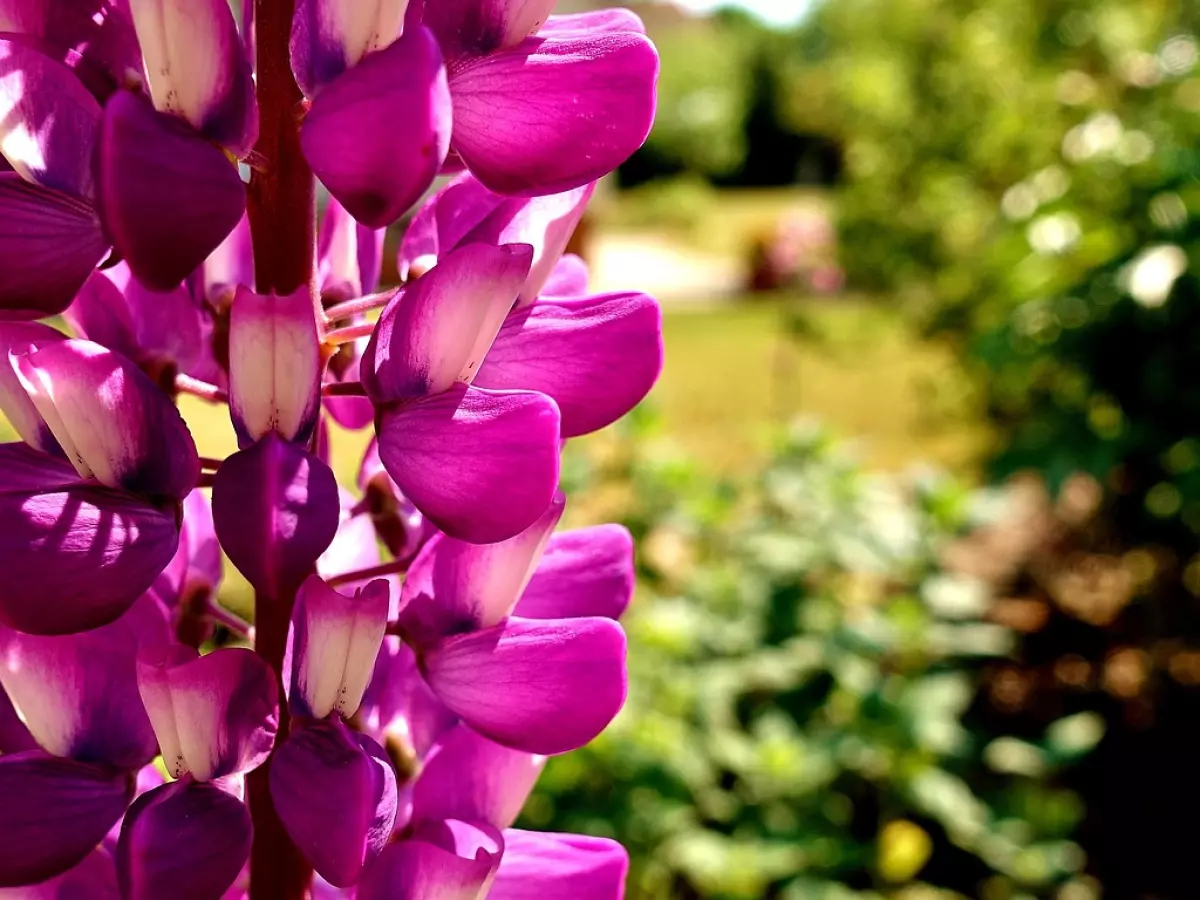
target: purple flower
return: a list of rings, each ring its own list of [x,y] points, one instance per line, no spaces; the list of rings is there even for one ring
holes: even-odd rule
[[[365,351],[361,369],[363,385],[378,410],[379,454],[384,466],[406,496],[442,531],[477,542],[504,540],[530,526],[549,505],[558,481],[559,410],[545,395],[524,391],[487,391],[470,384],[528,272],[531,256],[528,246],[468,244],[447,255],[433,270],[405,289],[385,309]]]
[[[469,175],[461,176],[437,195],[418,213],[399,250],[399,271],[412,275],[424,271],[460,246],[474,241],[527,243],[534,248],[534,262],[514,308],[505,319],[474,379],[479,388],[535,390],[552,398],[560,409],[562,436],[573,437],[603,428],[633,408],[650,391],[662,368],[661,313],[655,300],[644,294],[626,293],[586,296],[586,271],[576,258],[561,264],[562,254],[590,196],[592,187],[532,199],[508,198],[493,193]]]
[[[11,27],[0,44],[0,149],[13,171],[0,173],[0,209],[7,224],[2,239],[4,269],[13,275],[0,290],[0,309],[7,318],[30,318],[62,311],[111,246],[147,288],[171,291],[224,239],[240,218],[246,202],[238,173],[221,148],[240,157],[257,139],[257,115],[251,74],[228,6],[221,0],[132,0],[127,9],[105,3],[89,18],[65,1],[11,0]]]
[[[86,341],[64,340],[46,328],[30,338],[31,325],[10,325],[0,331],[0,344],[7,344],[13,375],[0,376],[0,406],[26,443],[0,445],[0,544],[9,586],[0,599],[0,622],[31,633],[58,634],[90,629],[114,620],[153,583],[175,554],[179,535],[176,508],[196,483],[199,467],[195,445],[179,413],[138,368],[118,354]]]
[[[211,900],[342,898],[620,897],[626,862],[620,846],[598,838],[528,833],[511,828],[546,759],[592,740],[619,711],[626,693],[625,637],[617,621],[633,593],[632,540],[616,525],[554,533],[566,502],[557,489],[562,439],[604,427],[642,399],[661,367],[661,322],[655,301],[638,293],[588,297],[586,266],[563,252],[598,179],[638,147],[651,121],[657,58],[635,15],[621,11],[552,18],[546,1],[264,0],[245,5],[241,33],[225,0],[0,0],[0,410],[21,441],[0,446],[0,791],[0,892],[7,896]],[[181,393],[227,407],[239,450],[224,458],[202,456],[174,403]],[[399,256],[403,286],[378,294],[385,228],[418,202],[440,171],[470,169],[418,212]],[[328,421],[377,429],[353,490],[339,486],[329,463],[341,435]],[[254,622],[245,624],[217,603],[226,555],[254,588]],[[317,235],[315,181],[333,194]],[[63,313],[72,336],[32,319]]]

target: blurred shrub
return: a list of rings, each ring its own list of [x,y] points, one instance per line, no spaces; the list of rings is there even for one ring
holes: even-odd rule
[[[938,560],[957,536],[986,516],[988,504],[939,477],[927,475],[904,485],[863,474],[820,430],[799,429],[790,434],[765,472],[733,485],[711,484],[682,460],[656,451],[644,431],[629,436],[592,472],[575,456],[568,476],[588,481],[592,502],[616,503],[639,541],[641,590],[628,619],[632,692],[623,716],[590,748],[552,760],[525,815],[528,826],[615,834],[633,856],[630,897],[806,900],[827,897],[1043,896],[1082,867],[1082,853],[1070,838],[1083,810],[1074,795],[1055,785],[1055,774],[1100,739],[1097,717],[1086,715],[1060,721],[1031,741],[980,730],[963,718],[978,690],[980,668],[1008,651],[1013,632],[986,619],[992,601],[982,582],[940,570]]]

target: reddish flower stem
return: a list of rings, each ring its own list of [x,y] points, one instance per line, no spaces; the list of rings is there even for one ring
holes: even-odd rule
[[[406,572],[409,567],[409,561],[393,560],[374,566],[340,574],[326,579],[327,584],[331,587],[335,587],[346,584],[368,579]]]
[[[228,393],[214,385],[180,373],[174,376],[174,386],[176,391],[194,396],[212,403],[228,403]]]
[[[315,299],[316,208],[313,175],[301,151],[299,134],[304,101],[290,69],[289,38],[295,0],[255,0],[257,95],[260,119],[260,136],[254,152],[260,165],[252,171],[248,194],[248,211],[252,234],[257,292],[287,294],[306,284]],[[269,791],[269,762],[248,775],[247,788],[254,829],[250,874],[250,900],[303,900],[311,879],[311,867],[290,839],[275,810]],[[295,593],[291,588],[277,597],[255,594],[255,649],[280,677]],[[281,704],[277,746],[286,738],[290,723],[285,701]],[[280,699],[284,696],[280,679]]]
[[[363,337],[369,337],[376,326],[374,322],[365,322],[333,330],[326,333],[323,340],[326,345],[335,345],[349,343]]]
[[[322,396],[366,396],[365,389],[361,381],[352,381],[348,382],[329,383],[322,386]]]
[[[381,308],[387,305],[397,294],[400,288],[396,287],[377,293],[336,304],[325,309],[324,313],[326,322],[330,323]]]

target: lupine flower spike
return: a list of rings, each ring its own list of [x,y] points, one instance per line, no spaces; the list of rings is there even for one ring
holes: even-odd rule
[[[643,294],[589,295],[586,265],[564,252],[598,180],[643,142],[653,117],[657,57],[636,16],[624,10],[554,17],[552,0],[248,0],[238,21],[225,0],[0,0],[0,411],[19,439],[0,446],[0,897],[225,900],[580,897],[619,900],[628,860],[618,843],[594,836],[532,833],[512,827],[547,758],[590,742],[618,713],[626,696],[625,637],[618,620],[633,594],[633,541],[616,525],[560,532],[559,458],[564,440],[609,425],[645,397],[662,366],[660,310]],[[222,459],[197,444],[175,402],[184,394],[227,408],[238,451]],[[340,486],[329,466],[330,424],[374,431],[354,484]],[[402,284],[380,286],[386,228],[412,213],[396,262]],[[254,612],[222,606],[226,557],[254,589]]]

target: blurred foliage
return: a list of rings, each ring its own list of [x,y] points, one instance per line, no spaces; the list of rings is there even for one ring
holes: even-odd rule
[[[1195,360],[1200,352],[1200,152],[1200,75],[1195,31],[1200,10],[1194,0],[844,0],[823,5],[797,37],[791,70],[796,120],[838,136],[846,148],[847,180],[839,196],[843,261],[850,284],[896,296],[927,331],[955,345],[983,389],[987,415],[1000,439],[992,474],[1035,468],[1056,488],[1075,471],[1091,474],[1117,498],[1111,512],[1126,545],[1160,541],[1176,556],[1170,567],[1185,573],[1200,535],[1200,405]]]
[[[931,473],[903,482],[865,475],[822,431],[800,427],[788,434],[763,472],[729,484],[715,481],[656,443],[644,410],[625,422],[619,450],[594,463],[574,453],[564,474],[586,502],[616,486],[621,516],[638,540],[640,592],[626,620],[630,642],[631,692],[625,711],[601,738],[581,751],[552,760],[524,816],[529,827],[615,834],[633,857],[631,898],[764,898],[1045,896],[1080,870],[1083,854],[1070,838],[1083,810],[1075,795],[1055,784],[1056,774],[1099,741],[1102,726],[1093,714],[1063,718],[1032,740],[980,730],[964,720],[986,664],[1008,653],[1014,632],[986,620],[991,598],[983,582],[941,570],[938,558],[961,534],[993,513],[996,504]]]

